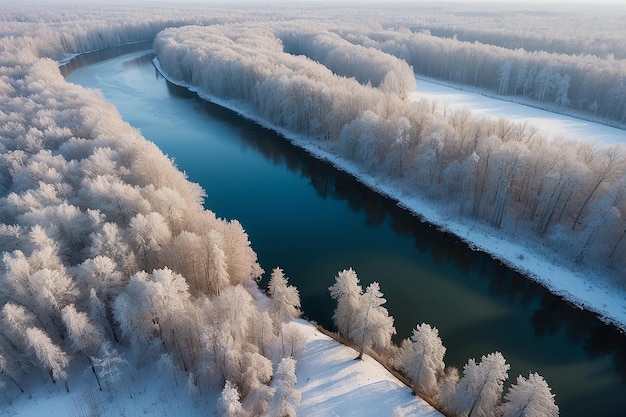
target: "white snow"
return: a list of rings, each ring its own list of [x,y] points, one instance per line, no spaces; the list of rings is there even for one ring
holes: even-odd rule
[[[297,324],[306,338],[306,350],[298,359],[296,388],[302,393],[302,401],[298,408],[298,416],[391,416],[395,407],[400,407],[406,416],[429,417],[442,415],[422,400],[410,394],[410,390],[379,364],[368,356],[362,361],[355,360],[357,353],[351,348],[342,345],[316,330],[312,324],[299,320]],[[70,393],[66,393],[61,384],[53,385],[45,373],[32,378],[45,383],[33,384],[28,394],[17,394],[15,389],[6,389],[3,394],[9,400],[0,415],[28,417],[89,416],[95,407],[101,416],[196,416],[213,415],[218,393],[204,396],[201,401],[191,399],[186,392],[186,376],[181,372],[176,375],[160,375],[154,365],[131,371],[115,388],[112,394],[98,391],[94,378],[84,367],[76,366],[70,372]],[[594,277],[559,267],[544,253],[532,251],[520,244],[496,238],[483,226],[447,217],[436,207],[414,196],[403,195],[397,187],[360,172],[355,165],[337,157],[332,152],[275,126],[269,126],[313,154],[356,176],[364,183],[380,192],[398,200],[402,206],[457,235],[478,249],[484,250],[514,267],[525,272],[554,292],[581,306],[597,312],[606,320],[626,329],[626,292],[608,284],[601,285]],[[267,126],[264,121],[257,118],[236,103],[230,103],[199,93],[202,97],[234,110]],[[516,109],[511,115],[535,110],[516,104]],[[170,80],[180,85],[189,86],[175,80]]]
[[[302,395],[302,401],[297,410],[298,416],[391,417],[395,408],[399,406],[407,417],[442,417],[440,413],[420,398],[412,395],[410,390],[378,363],[366,354],[363,360],[355,360],[357,352],[321,333],[311,324],[302,320],[296,320],[297,327],[306,338],[306,351],[297,358],[296,372],[298,381],[295,387]],[[91,372],[85,372],[77,366],[70,374],[70,393],[66,393],[62,384],[53,385],[48,378],[46,383],[33,383],[34,391],[29,394],[20,394],[7,406],[0,410],[0,415],[27,417],[65,417],[69,416],[82,417],[97,415],[104,417],[125,416],[175,416],[196,417],[214,415],[218,392],[193,400],[186,392],[186,377],[181,371],[176,375],[160,375],[155,365],[129,370],[111,393],[99,391]]]
[[[528,126],[536,126],[549,138],[557,139],[561,137],[572,139],[595,141],[600,145],[626,144],[626,130],[621,129],[590,121],[540,109],[532,106],[533,102],[522,98],[503,96],[495,96],[493,92],[482,92],[471,87],[457,85],[420,77],[416,77],[417,90],[409,98],[416,100],[423,98],[437,100],[440,104],[440,108],[447,104],[448,109],[463,107],[467,107],[477,114],[498,118],[503,117],[518,122],[528,122]]]
[[[363,183],[380,193],[398,201],[398,204],[429,222],[453,233],[478,250],[484,251],[540,283],[555,294],[559,295],[580,307],[595,312],[605,321],[613,324],[626,331],[626,290],[587,270],[577,271],[559,266],[558,260],[551,258],[552,252],[541,248],[532,249],[522,242],[514,242],[500,238],[487,226],[464,219],[445,215],[446,210],[416,195],[407,195],[394,183],[362,172],[357,165],[338,156],[329,148],[323,148],[324,142],[313,142],[282,128],[272,125],[256,115],[240,103],[223,100],[205,93],[181,81],[173,79],[166,74],[155,59],[155,64],[160,72],[169,80],[194,92],[204,99],[230,109],[262,125],[278,132],[297,146],[302,147],[316,157],[328,161],[338,168],[356,177]],[[511,102],[511,114],[522,114],[536,109]],[[552,115],[556,120],[566,117],[543,111],[545,117]]]

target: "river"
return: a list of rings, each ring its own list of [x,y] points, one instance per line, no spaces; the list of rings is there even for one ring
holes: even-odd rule
[[[461,367],[469,359],[500,350],[511,365],[509,382],[514,382],[518,374],[537,372],[545,378],[555,394],[562,416],[625,416],[626,409],[626,337],[614,327],[604,324],[592,314],[577,308],[482,253],[473,251],[453,236],[439,231],[358,183],[355,179],[293,146],[279,135],[218,106],[201,100],[186,90],[166,82],[152,66],[150,51],[140,51],[113,58],[91,54],[90,60],[66,76],[68,81],[101,90],[107,100],[117,106],[123,118],[161,148],[192,181],[200,183],[207,193],[206,206],[221,217],[238,219],[247,231],[265,274],[262,282],[266,283],[272,269],[279,265],[300,291],[305,316],[330,328],[334,305],[327,292],[339,269],[355,268],[363,286],[378,280],[388,302],[386,306],[395,319],[398,340],[408,337],[414,325],[424,322],[437,326],[446,349],[446,364]]]

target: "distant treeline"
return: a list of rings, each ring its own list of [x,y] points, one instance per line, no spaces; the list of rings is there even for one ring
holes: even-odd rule
[[[611,56],[601,58],[594,55],[570,55],[537,51],[530,52],[520,48],[506,48],[483,43],[462,41],[455,38],[445,38],[434,36],[427,32],[399,31],[342,32],[344,38],[356,44],[379,49],[407,61],[419,75],[490,90],[501,95],[518,96],[535,100],[539,103],[553,103],[552,110],[570,108],[593,116],[622,124],[626,123],[626,59],[618,60]]]

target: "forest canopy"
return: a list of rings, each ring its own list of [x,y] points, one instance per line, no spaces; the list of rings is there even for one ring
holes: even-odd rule
[[[592,143],[563,138],[548,140],[535,127],[507,120],[478,117],[466,109],[441,110],[431,102],[406,100],[406,94],[413,87],[406,67],[394,57],[344,41],[352,37],[347,27],[342,27],[343,38],[303,25],[298,29],[267,23],[256,26],[225,25],[217,27],[190,26],[162,31],[153,45],[162,70],[171,77],[212,96],[242,106],[256,117],[358,165],[363,172],[394,184],[407,193],[429,199],[450,215],[490,225],[494,234],[528,242],[528,247],[555,254],[551,261],[577,268],[583,267],[606,271],[616,277],[622,277],[626,265],[622,256],[626,243],[626,198],[626,153],[623,145],[599,148]],[[362,63],[351,56],[362,56],[370,63],[364,71]],[[468,69],[467,65],[457,64],[453,68]]]
[[[34,4],[0,11],[0,268],[0,378],[23,393],[34,374],[70,389],[69,366],[80,361],[88,364],[101,390],[113,381],[124,360],[116,348],[128,348],[135,366],[150,361],[187,372],[189,392],[199,397],[209,390],[223,389],[219,407],[239,410],[237,400],[252,415],[276,412],[291,414],[300,397],[293,391],[295,362],[301,344],[289,321],[300,314],[299,293],[279,267],[271,272],[268,301],[259,303],[256,281],[263,272],[243,226],[236,220],[221,219],[204,207],[204,191],[186,177],[165,154],[124,121],[100,94],[65,82],[58,67],[78,54],[152,39],[160,68],[171,78],[250,110],[254,116],[355,164],[364,172],[435,203],[445,213],[490,226],[493,235],[519,239],[552,255],[550,260],[575,268],[601,271],[608,279],[624,277],[626,237],[626,158],[624,146],[603,148],[569,139],[547,140],[531,126],[476,116],[466,109],[447,111],[428,101],[408,100],[415,87],[415,72],[572,109],[619,124],[626,122],[626,100],[623,32],[596,26],[586,18],[571,16],[542,43],[531,31],[520,31],[517,39],[500,36],[480,25],[455,32],[455,18],[427,23],[436,10],[426,9],[400,16],[377,10],[333,10],[324,23],[301,19],[300,9],[246,10],[82,7],[48,8]],[[497,352],[467,363],[463,376],[443,373],[443,349],[435,329],[421,324],[404,344],[402,366],[410,376],[414,390],[451,399],[448,405],[456,413],[498,406],[508,366]],[[339,332],[360,343],[360,354],[370,348],[389,350],[394,327],[378,285],[370,284],[362,295],[356,287],[357,309],[343,303],[337,311]],[[548,386],[538,374],[519,379],[507,395],[509,405],[527,403],[535,386],[542,388],[538,401],[556,412]],[[587,40],[565,27],[572,22],[595,26]],[[475,381],[492,386],[488,397],[474,393]],[[429,369],[413,369],[415,361],[428,361]],[[525,22],[546,23],[540,17],[528,15]],[[512,415],[517,409],[511,405],[503,411]],[[477,11],[474,19],[490,21]],[[620,39],[612,53],[606,47]],[[429,357],[414,353],[419,346]]]

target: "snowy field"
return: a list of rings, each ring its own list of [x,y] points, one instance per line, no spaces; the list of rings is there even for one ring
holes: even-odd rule
[[[511,101],[513,97],[494,98],[475,91],[468,87],[459,87],[422,78],[416,78],[417,91],[410,97],[415,100],[423,98],[437,100],[442,108],[445,103],[449,108],[467,107],[477,114],[498,118],[503,117],[520,122],[527,122],[531,126],[536,126],[546,135],[551,138],[557,138],[562,137],[575,139],[597,141],[598,145],[626,144],[626,131],[600,124],[543,110]]]
[[[296,320],[298,329],[306,338],[306,349],[297,360],[296,371],[298,380],[295,388],[302,394],[302,401],[297,410],[298,416],[317,417],[339,416],[344,417],[391,417],[398,407],[406,417],[442,417],[440,413],[418,397],[412,395],[409,388],[402,384],[378,363],[366,355],[362,361],[354,360],[358,353],[351,348],[342,345],[316,330],[313,325],[302,320]],[[70,376],[70,392],[66,393],[64,387],[51,384],[49,378],[45,378],[32,395],[20,395],[8,406],[0,410],[0,416],[39,417],[86,417],[95,415],[100,417],[173,416],[197,417],[214,415],[218,393],[193,401],[186,391],[186,376],[181,372],[160,372],[154,367],[147,366],[139,370],[128,370],[113,391],[113,396],[106,392],[98,391],[91,373],[75,368]]]

